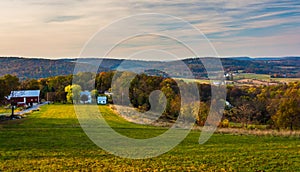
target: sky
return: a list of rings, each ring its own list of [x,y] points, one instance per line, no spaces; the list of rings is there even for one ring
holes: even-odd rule
[[[178,54],[179,59],[185,56],[194,56],[185,52],[179,48],[179,42],[183,42],[196,51],[198,56],[216,56],[225,57],[238,56],[263,57],[300,56],[300,1],[290,0],[253,0],[249,1],[243,0],[192,0],[188,2],[176,0],[167,1],[155,0],[151,1],[95,0],[7,0],[0,2],[0,56],[42,57],[49,58],[58,58],[88,56],[102,56],[122,58],[127,57],[134,57],[144,59],[145,52],[153,51],[156,56],[169,53],[170,57]],[[113,46],[114,51],[104,54],[97,51],[90,54],[87,50],[93,41],[97,43],[97,49],[108,49]],[[153,12],[157,15],[144,15],[141,19],[141,14],[148,14]],[[140,37],[135,36],[141,32],[146,34]],[[127,39],[126,34],[134,35]],[[148,33],[156,33],[149,36]],[[202,40],[200,44],[197,39]]]

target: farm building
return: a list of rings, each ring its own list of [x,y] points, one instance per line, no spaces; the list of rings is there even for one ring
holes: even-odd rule
[[[28,105],[32,106],[34,102],[35,103],[39,103],[40,101],[40,90],[21,90],[17,91],[11,91],[10,96],[9,94],[8,99],[17,104],[18,105]]]
[[[97,99],[97,104],[102,104],[103,105],[107,104],[107,97],[105,96],[98,96]]]

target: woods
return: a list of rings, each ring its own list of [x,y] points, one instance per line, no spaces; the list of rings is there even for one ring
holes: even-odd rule
[[[132,74],[124,72],[119,72],[111,71],[109,72],[101,72],[96,75],[91,73],[80,73],[74,76],[70,75],[50,77],[48,78],[24,80],[20,81],[16,76],[10,75],[5,75],[0,78],[0,95],[1,105],[7,105],[9,102],[4,98],[13,90],[32,90],[37,89],[41,90],[41,99],[63,103],[69,103],[86,100],[80,97],[80,91],[88,90],[93,92],[93,96],[104,93],[104,91],[112,91],[114,98],[114,103],[132,106],[142,112],[148,111],[151,107],[149,97],[153,91],[160,90],[165,96],[159,95],[157,101],[158,104],[162,104],[166,99],[166,108],[161,117],[169,120],[173,120],[177,118],[181,110],[186,111],[190,110],[188,105],[181,108],[181,97],[179,89],[179,85],[183,85],[183,88],[189,89],[189,84],[181,80],[175,80],[171,78],[165,78],[161,76],[151,76],[144,74],[135,75],[131,81],[123,78],[129,77],[128,79],[132,78]],[[227,97],[224,101],[226,104],[223,118],[223,122],[219,125],[224,127],[222,123],[238,123],[245,128],[250,128],[254,125],[265,125],[269,128],[278,129],[286,129],[293,130],[300,129],[300,82],[292,82],[288,84],[282,84],[271,86],[243,86],[227,85]],[[211,88],[217,86],[206,84],[201,84],[197,83],[201,102],[195,102],[200,104],[200,110],[195,113],[196,122],[199,126],[204,125],[211,104]],[[128,86],[128,90],[121,90],[124,84]],[[192,100],[193,95],[189,95],[192,99],[186,101],[192,105]],[[124,95],[129,95],[129,99],[127,102]],[[73,84],[75,80],[77,85]]]

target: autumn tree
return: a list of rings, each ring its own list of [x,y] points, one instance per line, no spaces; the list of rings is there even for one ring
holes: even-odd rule
[[[78,103],[78,102],[80,98],[81,86],[79,85],[73,84],[75,85],[69,85],[65,87],[65,92],[67,93],[66,97],[68,102],[71,103]]]
[[[15,76],[10,75],[8,74],[9,75],[4,75],[0,80],[3,80],[0,83],[1,85],[2,83],[1,91],[2,89],[1,93],[2,95],[0,96],[7,96],[9,95],[11,91],[13,91],[17,89],[20,83],[19,82],[19,78]],[[14,116],[14,106],[16,105],[16,101],[15,103],[12,99],[10,100],[11,106],[11,118],[15,117]]]
[[[81,86],[82,90],[90,90],[88,91],[95,89],[95,79],[96,75],[94,73],[90,72],[81,72],[73,76],[73,84],[76,84]]]
[[[204,102],[200,102],[199,110],[198,114],[196,118],[197,122],[197,124],[202,126],[204,125],[206,120],[209,113],[209,110],[210,108],[208,104]]]
[[[95,88],[101,92],[103,92],[109,90],[111,88],[111,84],[113,77],[116,72],[111,71],[109,72],[102,72],[96,75],[96,79]]]
[[[22,81],[19,87],[20,90],[39,90],[40,88],[39,82],[35,79],[27,79],[24,81]]]
[[[284,93],[284,97],[280,99],[278,108],[276,112],[272,117],[274,121],[276,126],[282,128],[288,128],[291,130],[295,129],[300,127],[300,89],[295,87],[291,87]]]
[[[65,87],[72,84],[72,75],[67,75],[69,76],[57,76],[49,78],[48,79],[47,84],[47,88],[49,91],[50,92],[55,92],[55,101],[59,102],[63,102],[67,101],[66,96]]]

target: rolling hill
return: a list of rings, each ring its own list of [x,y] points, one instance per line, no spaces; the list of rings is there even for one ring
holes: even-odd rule
[[[50,59],[32,58],[10,57],[0,57],[0,76],[7,74],[12,74],[18,76],[21,80],[33,78],[35,79],[51,77],[52,76],[73,74],[77,59]],[[221,59],[225,72],[232,72],[241,71],[247,73],[266,74],[277,77],[300,78],[300,57],[294,57],[270,58],[266,57],[262,58],[236,57],[230,57]],[[164,62],[135,60],[131,60],[127,63],[121,66],[123,70],[135,68],[134,69],[140,70],[150,66],[154,69],[162,70],[170,66],[176,68],[176,61],[168,61]],[[200,58],[190,58],[182,60],[191,70],[196,78],[206,78],[206,71],[202,63]],[[88,63],[81,63],[78,65],[88,65],[89,61],[102,60],[101,67],[99,67],[98,72],[112,70],[116,70],[123,60],[119,59],[110,59],[88,58],[84,60]],[[180,72],[177,73],[178,77],[186,77]],[[162,72],[158,72],[158,74]]]

